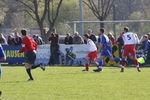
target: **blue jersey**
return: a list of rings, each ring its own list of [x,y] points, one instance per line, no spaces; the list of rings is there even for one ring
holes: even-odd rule
[[[104,45],[103,46],[101,53],[101,56],[105,56],[112,57],[113,56],[112,53],[112,47],[111,42],[107,35],[106,34],[102,34],[100,37],[100,44]]]
[[[111,49],[112,48],[110,39],[108,37],[106,34],[102,34],[100,38],[100,44],[104,45],[103,46],[103,49],[107,50],[105,49]]]
[[[5,56],[5,54],[1,45],[0,43],[0,58],[6,57]],[[0,66],[0,78],[1,80],[2,69],[1,68],[1,64]]]
[[[3,49],[0,43],[0,58],[6,57],[5,56],[5,54]]]

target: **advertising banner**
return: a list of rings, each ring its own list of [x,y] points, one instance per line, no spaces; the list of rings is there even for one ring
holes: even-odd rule
[[[2,46],[3,48],[7,58],[6,61],[2,61],[2,62],[13,63],[23,63],[24,61],[24,53],[20,53],[17,55],[16,56],[17,51],[21,49],[21,45],[17,46],[3,45]]]

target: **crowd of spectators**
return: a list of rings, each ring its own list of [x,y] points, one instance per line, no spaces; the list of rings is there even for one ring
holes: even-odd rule
[[[22,39],[18,32],[11,32],[5,37],[1,32],[0,35],[0,44],[3,45],[13,45],[11,46],[16,45],[21,45],[22,41]],[[34,35],[32,36],[35,41],[38,45],[40,45],[44,44],[44,43],[41,37],[36,34],[37,35]]]
[[[58,33],[57,34],[56,29],[52,29],[54,30],[50,33],[49,40],[51,45],[50,46],[51,54],[52,54],[49,61],[49,65],[53,65],[59,63],[57,59],[56,59],[58,56],[60,52],[59,49],[59,43],[60,37]],[[0,43],[3,45],[21,45],[22,39],[18,32],[15,31],[8,34],[7,38],[7,40],[1,32],[0,36]],[[146,34],[141,37],[140,42],[137,49],[144,51],[141,53],[144,54],[146,59],[146,64],[150,64],[150,61],[147,59],[150,59],[150,33],[148,34]],[[74,44],[85,44],[86,42],[79,33],[79,32],[76,31],[72,36],[70,33],[66,33],[66,36],[64,38],[63,43],[67,45]],[[107,35],[111,41],[112,45],[116,45],[117,44],[119,52],[119,55],[121,58],[122,54],[123,43],[122,34],[124,33],[120,33],[118,37],[114,37],[113,33],[110,33],[110,31]],[[89,34],[91,41],[92,39],[94,43],[99,43],[100,39],[99,33],[97,37],[92,30],[93,29],[88,29],[86,33]],[[35,34],[31,36],[36,42],[39,46],[40,45],[44,44],[44,42],[42,38],[39,35]]]

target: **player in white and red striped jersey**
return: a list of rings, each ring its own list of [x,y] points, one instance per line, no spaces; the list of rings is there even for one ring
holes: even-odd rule
[[[129,32],[129,28],[127,27],[124,28],[124,33],[122,37],[123,37],[124,43],[123,55],[122,55],[125,60],[126,60],[127,56],[131,55],[130,56],[130,58],[133,59],[135,64],[137,68],[137,71],[140,72],[139,64],[136,57],[136,45],[139,41],[139,40],[136,34],[131,32]],[[122,64],[121,68],[121,72],[124,72],[124,67],[126,64],[126,62],[122,62],[121,66]]]
[[[87,41],[88,51],[89,51],[86,57],[85,58],[86,62],[85,65],[85,69],[81,71],[88,71],[89,69],[90,64],[89,64],[91,60],[98,68],[98,63],[96,61],[98,56],[97,52],[97,48],[94,42],[90,39],[89,40],[89,35],[87,34],[84,35],[84,40]]]

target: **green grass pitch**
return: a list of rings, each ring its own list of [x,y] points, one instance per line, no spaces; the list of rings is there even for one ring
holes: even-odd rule
[[[93,72],[92,69],[96,68],[94,67],[90,67],[91,71],[88,72],[84,72],[80,71],[85,67],[62,67],[58,66],[60,67],[46,67],[46,71],[43,71],[39,68],[32,71],[35,80],[30,82],[27,82],[28,77],[25,71],[25,67],[3,67],[3,75],[1,80],[0,81],[0,91],[2,91],[2,95],[0,96],[0,100],[150,100],[150,68],[142,68],[142,72],[137,72],[135,68],[126,68],[124,73],[120,73],[120,68],[114,67],[103,67],[104,71],[99,73],[100,72]]]

